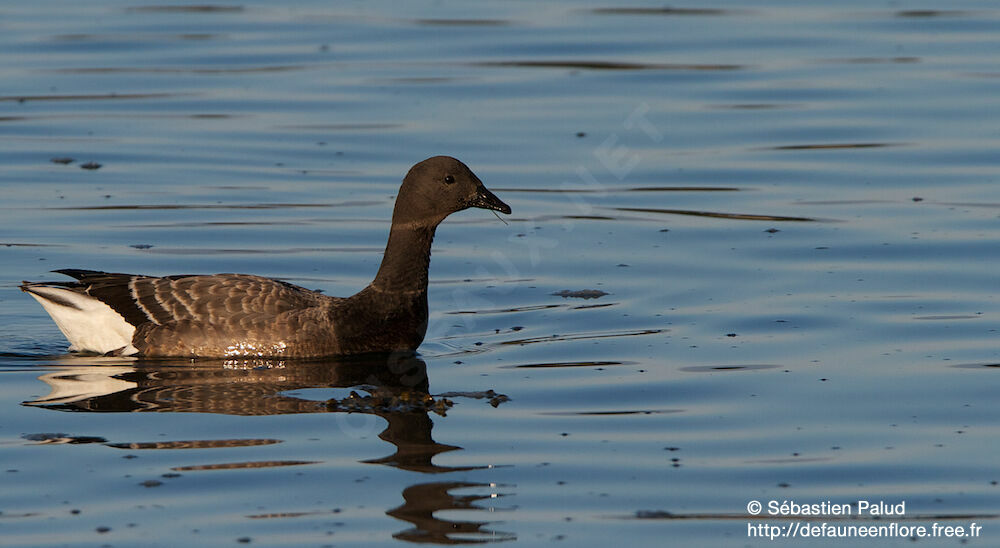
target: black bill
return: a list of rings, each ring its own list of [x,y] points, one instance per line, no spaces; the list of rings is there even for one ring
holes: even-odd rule
[[[511,214],[511,208],[497,197],[484,186],[480,185],[477,190],[477,194],[473,198],[468,204],[469,207],[474,207],[498,211],[507,214]]]

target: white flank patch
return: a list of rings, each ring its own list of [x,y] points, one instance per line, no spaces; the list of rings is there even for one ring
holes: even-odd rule
[[[93,352],[103,354],[121,349],[124,356],[133,355],[139,351],[132,345],[132,337],[136,329],[109,306],[92,297],[59,287],[43,286],[31,286],[29,292],[43,307],[69,341],[71,351]],[[62,305],[62,302],[72,303],[76,308]]]

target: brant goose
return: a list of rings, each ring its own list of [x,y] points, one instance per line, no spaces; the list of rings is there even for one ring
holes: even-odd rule
[[[75,278],[77,282],[25,282],[19,287],[40,302],[70,342],[70,351],[126,356],[232,358],[241,357],[272,357],[309,358],[377,352],[414,351],[423,341],[428,321],[427,286],[431,246],[436,227],[450,214],[473,206],[511,214],[511,208],[489,191],[472,171],[457,159],[438,155],[414,165],[403,179],[395,204],[389,238],[379,270],[370,285],[351,297],[337,298],[282,281],[246,274],[182,275],[160,277],[71,269],[54,271]]]

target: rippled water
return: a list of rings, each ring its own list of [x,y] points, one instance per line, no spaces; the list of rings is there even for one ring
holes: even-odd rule
[[[1000,125],[997,116],[1000,9],[983,2],[800,5],[794,2],[660,4],[460,2],[248,2],[199,6],[105,1],[4,4],[0,15],[0,544],[15,546],[261,545],[332,546],[513,542],[527,545],[766,546],[748,527],[813,523],[983,526],[978,538],[924,538],[920,545],[996,545],[1000,536],[997,408]],[[452,216],[438,231],[431,268],[431,325],[419,357],[312,364],[141,362],[67,355],[65,340],[39,306],[16,288],[22,279],[57,279],[50,269],[85,268],[153,274],[249,272],[347,296],[365,285],[378,267],[398,182],[411,164],[435,153],[459,156],[515,211],[505,224],[479,209]],[[835,517],[748,517],[750,501],[907,503],[905,516],[848,521]],[[817,545],[870,546],[877,540],[853,537],[810,541]],[[880,542],[910,546],[907,536]]]

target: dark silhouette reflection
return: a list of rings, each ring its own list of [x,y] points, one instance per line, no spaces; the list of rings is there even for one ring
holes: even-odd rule
[[[388,425],[378,436],[396,447],[393,455],[362,461],[425,474],[436,474],[484,468],[480,466],[457,467],[439,466],[432,462],[436,455],[461,448],[435,442],[432,437],[433,422],[429,413],[444,415],[452,403],[445,398],[430,395],[426,363],[414,354],[387,354],[317,362],[288,362],[257,360],[187,362],[167,360],[128,361],[66,357],[63,366],[38,377],[50,386],[51,394],[23,405],[70,412],[190,412],[241,415],[264,415],[310,413],[337,413],[371,415],[384,418]],[[436,519],[433,514],[436,510],[479,509],[471,503],[487,496],[451,495],[450,489],[484,487],[480,484],[452,483],[430,483],[410,485],[403,492],[404,504],[386,513],[416,526],[396,534],[399,539],[414,542],[449,544],[478,543],[515,539],[514,535],[483,530],[484,522],[459,522]],[[276,443],[281,440],[210,440],[149,443],[105,443],[111,447],[137,449],[249,446]],[[313,388],[353,388],[349,396],[321,401],[299,397],[294,391]],[[299,460],[211,465],[211,469],[310,464]],[[474,393],[461,393],[461,397],[479,397]],[[490,391],[483,396],[497,396]]]
[[[453,495],[451,490],[470,488],[491,488],[489,484],[455,482],[442,482],[420,484],[409,487],[403,491],[404,504],[386,513],[392,517],[412,523],[415,527],[392,535],[397,539],[419,543],[452,544],[493,542],[507,540],[515,540],[515,536],[509,533],[496,532],[483,529],[487,522],[458,522],[435,518],[434,512],[445,510],[458,510],[479,509],[473,503],[477,501],[491,498],[495,495]]]

